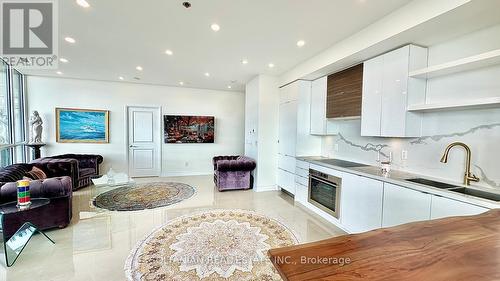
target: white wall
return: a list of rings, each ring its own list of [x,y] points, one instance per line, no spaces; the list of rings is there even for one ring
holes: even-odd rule
[[[214,144],[164,144],[162,139],[162,176],[178,175],[213,174],[212,157],[218,155],[242,155],[244,150],[244,108],[245,98],[244,93],[175,87],[158,86],[137,84],[40,77],[27,77],[28,103],[29,111],[38,110],[44,120],[43,140],[48,144],[43,150],[43,155],[54,155],[64,153],[95,153],[103,155],[105,160],[103,168],[105,172],[110,166],[119,171],[126,171],[127,167],[126,159],[125,112],[125,105],[139,105],[162,106],[162,114],[197,115],[207,115],[216,117],[216,135]],[[62,107],[110,110],[110,144],[56,143],[55,134],[55,107]]]
[[[460,141],[467,143],[471,147],[473,154],[473,170],[482,180],[477,184],[485,187],[500,188],[500,172],[498,168],[500,133],[500,108],[476,110],[445,111],[426,113],[423,120],[422,138],[410,139],[360,137],[360,121],[342,122],[340,130],[342,136],[324,137],[322,154],[331,157],[336,157],[376,165],[377,153],[373,148],[379,145],[386,145],[380,150],[386,154],[393,152],[395,169],[441,178],[457,182],[461,182],[463,178],[465,157],[463,150],[455,149],[451,152],[449,161],[446,165],[439,161],[446,146],[451,142]],[[428,103],[445,102],[500,96],[500,65],[431,79],[427,83],[426,99]],[[434,65],[496,49],[500,49],[500,24],[441,44],[429,47],[429,65]],[[401,160],[401,150],[408,150],[408,160]],[[338,144],[338,151],[335,150],[335,144]]]
[[[278,151],[278,143],[277,145],[278,136],[279,98],[278,84],[276,77],[263,75],[259,75],[246,84],[246,96],[245,139],[245,155],[256,159],[257,163],[257,168],[254,174],[255,180],[254,186],[256,191],[276,190],[277,155]]]

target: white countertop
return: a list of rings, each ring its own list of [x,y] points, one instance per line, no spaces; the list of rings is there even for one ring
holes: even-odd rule
[[[320,161],[330,158],[320,157],[297,157],[298,160],[304,161],[309,163],[343,172],[354,174],[365,177],[370,178],[420,191],[429,193],[464,202],[491,209],[500,208],[500,202],[498,202],[455,192],[430,186],[407,181],[407,179],[418,178],[423,178],[450,184],[459,187],[465,187],[467,186],[422,175],[393,170],[387,175],[382,174],[380,167],[361,164],[365,166],[345,168],[322,162]],[[466,188],[471,188],[496,193],[500,193],[500,191],[498,190],[474,186],[469,186]]]

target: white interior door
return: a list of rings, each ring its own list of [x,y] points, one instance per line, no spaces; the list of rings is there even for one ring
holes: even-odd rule
[[[159,176],[161,168],[161,137],[160,112],[160,108],[148,107],[128,107],[128,157],[129,173],[131,177],[140,177]]]

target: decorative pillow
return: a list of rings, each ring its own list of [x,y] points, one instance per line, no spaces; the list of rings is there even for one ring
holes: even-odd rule
[[[34,180],[45,179],[47,178],[47,175],[40,169],[34,166],[31,171],[27,172],[25,175],[25,176]]]

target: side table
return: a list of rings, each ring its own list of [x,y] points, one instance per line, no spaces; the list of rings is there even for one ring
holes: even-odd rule
[[[0,205],[0,239],[3,245],[6,263],[7,267],[12,266],[33,236],[37,233],[40,233],[44,236],[51,242],[54,244],[56,243],[42,231],[38,229],[38,227],[30,222],[26,222],[17,230],[15,234],[10,237],[6,237],[3,232],[4,226],[8,217],[24,210],[20,210],[17,206],[17,202],[12,202]],[[50,203],[50,200],[45,198],[36,198],[31,200],[31,204],[29,210],[44,206]]]

